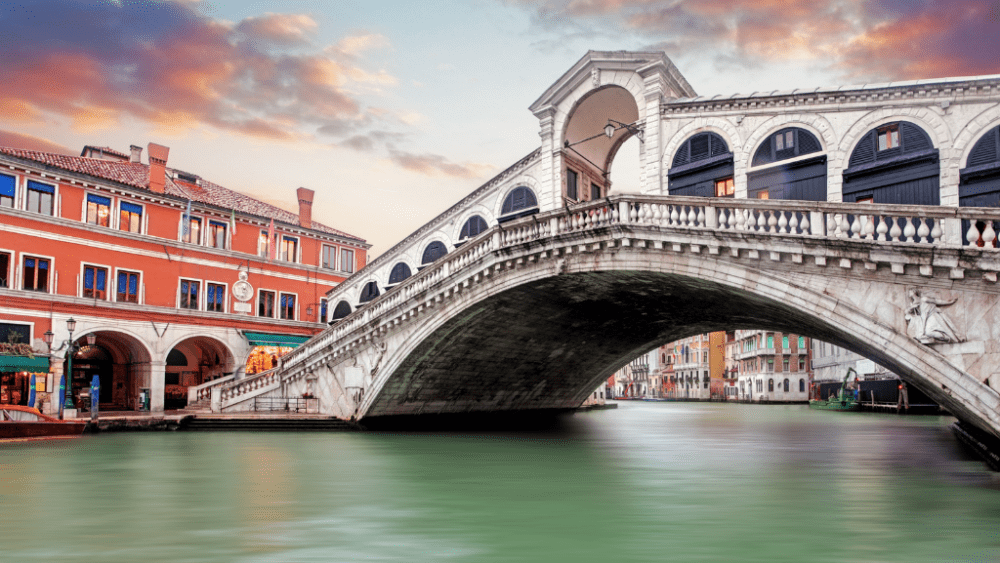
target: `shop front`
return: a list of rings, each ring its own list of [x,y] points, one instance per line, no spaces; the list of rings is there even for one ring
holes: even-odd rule
[[[309,340],[310,337],[305,336],[252,332],[248,331],[244,333],[251,347],[251,351],[248,357],[245,369],[247,375],[252,375],[277,367],[278,359],[300,345]]]
[[[42,356],[22,356],[0,355],[0,404],[30,406],[33,398],[32,387],[36,381],[36,376],[44,383],[49,370],[49,358]]]

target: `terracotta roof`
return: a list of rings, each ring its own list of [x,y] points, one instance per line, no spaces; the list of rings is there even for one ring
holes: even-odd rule
[[[141,163],[121,162],[5,147],[0,147],[0,153],[72,172],[80,173],[141,189],[148,190],[149,180],[149,166]],[[199,185],[176,181],[172,178],[174,170],[168,167],[165,190],[170,195],[228,209],[233,209],[237,212],[298,226],[298,215],[232,190],[202,179]],[[364,239],[313,221],[312,229],[321,232],[358,241],[364,243]]]
[[[129,155],[113,149],[109,147],[99,147],[91,145],[85,145],[81,152],[81,157],[87,153],[88,149],[102,153],[111,155],[127,160],[131,157]]]

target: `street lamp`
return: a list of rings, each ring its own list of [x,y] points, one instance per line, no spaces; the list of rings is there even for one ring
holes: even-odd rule
[[[65,413],[65,409],[71,409],[75,407],[72,401],[71,379],[72,375],[72,360],[75,350],[72,335],[76,327],[76,322],[71,316],[66,323],[69,334],[69,344],[67,352],[67,367],[63,376],[63,383],[59,391],[63,394],[62,408],[62,412]]]
[[[51,354],[51,346],[54,340],[54,334],[51,330],[47,330],[43,335],[43,340],[47,345],[49,354]]]

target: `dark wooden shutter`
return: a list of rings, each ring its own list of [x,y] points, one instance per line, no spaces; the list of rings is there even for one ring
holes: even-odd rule
[[[969,156],[967,166],[970,167],[979,166],[1000,161],[1000,125],[982,137],[973,148]]]

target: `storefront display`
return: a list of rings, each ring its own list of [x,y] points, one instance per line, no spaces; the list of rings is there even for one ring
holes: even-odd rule
[[[246,366],[246,374],[250,375],[269,370],[277,366],[278,359],[295,348],[290,347],[276,346],[256,346],[249,355]]]

